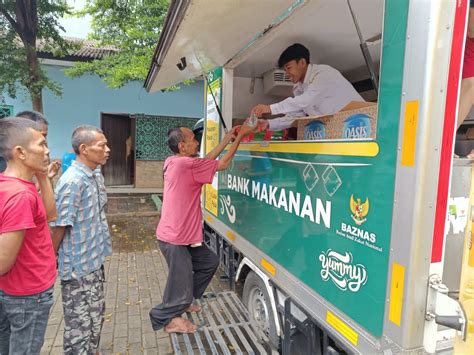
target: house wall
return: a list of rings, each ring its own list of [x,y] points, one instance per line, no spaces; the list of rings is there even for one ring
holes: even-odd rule
[[[100,112],[115,113],[128,113],[132,114],[141,113],[153,115],[200,118],[203,114],[203,82],[197,82],[189,86],[182,86],[180,90],[169,92],[147,93],[140,82],[130,83],[119,89],[111,89],[95,75],[87,75],[77,78],[70,78],[65,76],[64,67],[52,65],[42,65],[51,79],[59,83],[62,87],[63,93],[62,97],[56,97],[45,89],[43,96],[44,113],[50,124],[48,139],[52,159],[61,158],[63,154],[71,149],[70,138],[75,127],[84,124],[94,125],[100,127]],[[13,99],[6,96],[5,103],[14,106],[14,114],[24,110],[31,110],[31,103],[29,99],[21,98]]]
[[[140,188],[154,188],[156,187],[163,188],[163,161],[136,161],[136,170],[135,187]]]

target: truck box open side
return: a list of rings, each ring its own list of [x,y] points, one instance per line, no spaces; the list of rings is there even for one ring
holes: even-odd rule
[[[377,99],[376,126],[364,126],[373,131],[373,135],[353,140],[338,138],[296,141],[255,141],[241,145],[231,168],[215,177],[213,184],[205,188],[203,201],[206,230],[231,249],[227,262],[241,265],[229,274],[241,280],[251,273],[260,275],[271,310],[267,313],[278,323],[271,331],[282,336],[281,351],[288,353],[291,349],[291,329],[306,322],[308,328],[300,327],[314,342],[314,350],[371,353],[435,352],[439,344],[440,328],[427,312],[436,312],[437,291],[431,282],[433,274],[443,277],[444,234],[462,53],[468,1],[373,1],[355,0],[351,2],[365,38],[375,38],[382,31],[382,40],[369,48],[374,63],[379,63],[380,87],[378,97],[369,89],[365,99]],[[146,87],[153,90],[205,72],[229,127],[234,119],[243,119],[256,103],[270,103],[281,100],[265,93],[263,75],[273,68],[280,51],[294,42],[305,42],[314,57],[314,62],[333,65],[353,82],[368,79],[368,74],[346,1],[303,1],[249,2],[234,9],[231,2],[216,2],[214,9],[195,0],[186,2],[188,9],[173,33],[165,28],[163,36],[171,43],[166,51],[158,51]],[[207,86],[205,109],[205,152],[215,146],[222,129]],[[202,33],[193,34],[192,28],[201,25]]]

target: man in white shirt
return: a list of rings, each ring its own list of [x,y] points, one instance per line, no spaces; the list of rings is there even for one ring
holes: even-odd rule
[[[310,55],[308,49],[299,43],[295,43],[283,51],[278,62],[279,67],[283,69],[294,84],[293,89],[294,97],[290,97],[278,103],[268,105],[258,104],[252,110],[259,118],[264,114],[284,114],[286,116],[270,120],[258,119],[258,125],[259,129],[281,130],[290,127],[296,117],[319,115],[329,115],[339,111],[352,101],[364,101],[348,80],[344,78],[339,71],[327,65],[310,64]]]

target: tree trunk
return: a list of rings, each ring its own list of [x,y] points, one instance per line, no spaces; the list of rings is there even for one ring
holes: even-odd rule
[[[39,62],[35,48],[29,45],[25,45],[26,52],[27,62],[29,74],[29,78],[27,84],[27,86],[31,96],[33,110],[43,113],[42,90],[38,85],[42,78],[42,74]]]
[[[41,92],[39,93],[31,93],[32,102],[32,106],[33,110],[38,112],[43,113],[43,105],[42,98],[42,94]]]
[[[37,0],[16,0],[15,12],[16,16],[16,30],[22,41],[26,52],[26,63],[28,67],[28,78],[25,84],[29,91],[31,97],[33,109],[42,113],[43,112],[42,93],[42,88],[41,84],[43,77],[36,51],[36,40],[38,28]]]

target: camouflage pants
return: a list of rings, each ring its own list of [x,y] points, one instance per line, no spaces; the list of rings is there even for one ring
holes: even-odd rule
[[[102,325],[104,321],[105,304],[104,285],[105,278],[103,266],[102,268],[79,279],[74,279],[65,281],[61,281],[61,286],[65,325],[63,346],[65,354],[94,354],[99,348],[100,336]]]

